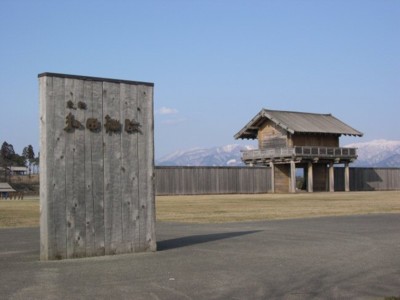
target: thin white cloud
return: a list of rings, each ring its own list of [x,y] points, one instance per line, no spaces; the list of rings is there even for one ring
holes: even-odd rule
[[[184,122],[187,120],[183,118],[179,118],[181,119],[169,119],[161,122],[161,124],[166,125],[173,125]]]
[[[162,107],[156,111],[157,114],[164,115],[168,115],[177,114],[178,112],[178,110],[173,108],[163,107]]]

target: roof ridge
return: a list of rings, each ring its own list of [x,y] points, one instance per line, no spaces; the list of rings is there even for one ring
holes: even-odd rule
[[[305,112],[291,111],[279,110],[275,110],[263,108],[262,110],[264,111],[271,112],[278,112],[289,113],[304,114],[319,115],[328,116],[332,116],[332,114],[330,113],[319,113]]]

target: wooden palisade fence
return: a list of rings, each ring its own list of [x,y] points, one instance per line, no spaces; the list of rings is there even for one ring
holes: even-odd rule
[[[400,190],[400,168],[350,168],[350,191],[379,191],[396,190]],[[343,178],[344,168],[335,168],[335,191],[344,191],[344,185]]]
[[[271,169],[268,167],[160,167],[155,167],[156,179],[156,195],[190,195],[213,194],[224,194],[267,193],[271,191]],[[371,191],[400,190],[400,168],[350,168],[350,191]],[[335,180],[335,191],[344,191],[344,168],[334,168]]]
[[[208,194],[225,194],[248,193],[266,193],[271,189],[270,180],[270,168],[264,167],[156,167],[156,191],[157,195],[185,195]]]

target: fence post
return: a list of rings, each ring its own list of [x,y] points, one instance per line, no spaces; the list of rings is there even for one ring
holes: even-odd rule
[[[334,192],[334,162],[332,161],[329,165],[329,190],[330,192]]]
[[[313,192],[313,166],[312,162],[308,162],[307,179],[307,191],[311,193]]]
[[[349,164],[347,161],[345,164],[344,175],[345,191],[348,192],[350,191],[350,187],[349,174]]]

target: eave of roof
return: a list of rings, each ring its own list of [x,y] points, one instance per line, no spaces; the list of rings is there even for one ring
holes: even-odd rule
[[[0,183],[0,192],[14,192],[17,190],[15,190],[7,183]]]

